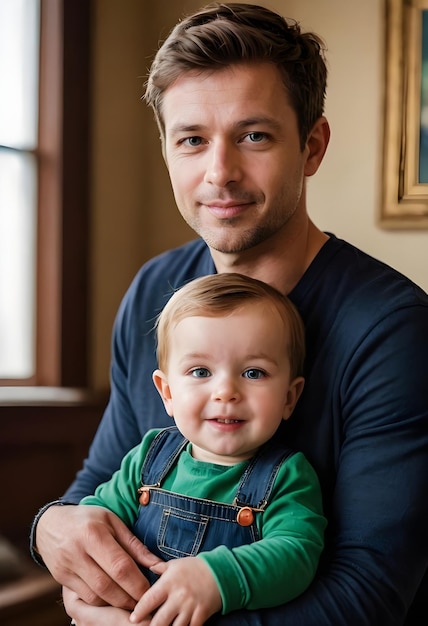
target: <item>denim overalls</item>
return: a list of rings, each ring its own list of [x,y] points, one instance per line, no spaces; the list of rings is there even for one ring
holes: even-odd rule
[[[278,470],[284,460],[294,452],[284,447],[281,442],[272,440],[263,446],[250,461],[240,481],[233,504],[218,503],[175,493],[161,489],[161,483],[188,442],[175,427],[170,427],[157,434],[148,451],[142,470],[142,485],[138,491],[140,504],[138,518],[134,525],[133,532],[151,551],[165,561],[174,558],[193,556],[202,551],[208,551],[219,545],[224,545],[231,548],[257,541],[260,537],[256,522],[256,516],[261,514],[267,505]],[[143,569],[144,573],[152,583],[157,579],[156,575]]]

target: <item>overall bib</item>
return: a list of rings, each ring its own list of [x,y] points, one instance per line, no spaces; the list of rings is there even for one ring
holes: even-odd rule
[[[268,441],[250,461],[241,478],[234,500],[232,504],[220,503],[175,493],[162,489],[162,482],[188,442],[174,426],[159,432],[151,444],[143,466],[141,478],[142,486],[138,489],[140,506],[138,517],[133,528],[134,534],[155,554],[165,561],[175,558],[193,556],[202,551],[208,551],[220,545],[232,548],[259,540],[260,536],[256,521],[257,516],[261,515],[268,504],[272,488],[279,468],[285,459],[294,453],[280,442]],[[155,574],[143,568],[143,572],[152,583],[159,577]]]

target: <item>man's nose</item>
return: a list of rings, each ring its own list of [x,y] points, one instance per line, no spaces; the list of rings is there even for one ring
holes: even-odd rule
[[[219,187],[224,187],[233,182],[237,182],[242,178],[241,161],[238,147],[231,143],[223,141],[219,141],[212,144],[207,154],[207,163],[204,180],[209,183]]]

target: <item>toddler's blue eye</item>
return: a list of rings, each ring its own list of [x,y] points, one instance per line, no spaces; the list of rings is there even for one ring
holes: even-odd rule
[[[206,368],[200,367],[192,370],[192,376],[199,378],[203,378],[211,376],[210,375],[210,373],[208,369]]]
[[[249,369],[244,372],[244,377],[245,377],[252,380],[256,380],[261,378],[264,376],[264,372],[260,369],[252,368],[253,369]]]

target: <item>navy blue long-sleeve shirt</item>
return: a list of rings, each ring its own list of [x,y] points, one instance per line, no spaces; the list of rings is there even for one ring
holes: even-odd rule
[[[313,626],[389,626],[425,623],[406,616],[428,567],[428,296],[402,275],[332,235],[289,296],[297,306],[306,324],[307,337],[306,385],[295,412],[282,429],[288,445],[303,451],[318,473],[322,487],[325,513],[329,521],[325,549],[318,575],[308,591],[289,604],[262,611],[242,611],[210,620],[210,624],[226,625]],[[150,376],[156,367],[154,320],[174,290],[195,277],[216,272],[209,250],[203,241],[197,240],[149,261],[137,274],[118,311],[113,334],[110,400],[84,466],[64,497],[64,501],[77,502],[117,469],[124,454],[141,440],[147,429],[171,424]],[[428,617],[427,594],[418,594],[425,605],[425,621]]]

